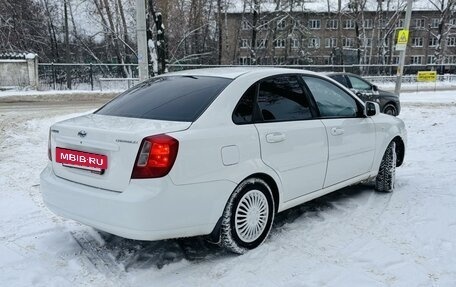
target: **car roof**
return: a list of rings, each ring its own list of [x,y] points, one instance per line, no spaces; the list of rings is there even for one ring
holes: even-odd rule
[[[351,75],[360,77],[361,76],[353,73],[347,72],[324,72],[321,74],[327,75],[325,76],[340,75]]]
[[[183,76],[207,76],[220,77],[225,78],[234,79],[243,75],[264,74],[270,73],[271,75],[283,73],[294,73],[315,74],[319,74],[307,70],[286,68],[266,67],[255,67],[249,66],[247,67],[228,67],[208,68],[187,70],[169,73],[165,74],[164,76],[182,75]]]

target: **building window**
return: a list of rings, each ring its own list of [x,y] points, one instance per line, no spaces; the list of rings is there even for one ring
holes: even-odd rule
[[[446,56],[445,59],[445,63],[448,64],[456,64],[456,55],[449,55],[451,56]]]
[[[420,65],[422,64],[422,60],[423,56],[411,56],[410,59],[410,64],[413,65]]]
[[[337,38],[326,38],[325,41],[325,47],[328,48],[332,48],[337,47]]]
[[[301,20],[294,19],[293,22],[294,26],[297,27],[301,27],[302,26],[301,21]]]
[[[438,39],[435,37],[433,37],[429,39],[429,47],[433,47],[437,46],[438,42]]]
[[[318,38],[309,38],[308,47],[311,48],[319,48],[320,46],[320,39]]]
[[[269,28],[269,21],[265,20],[261,20],[259,23],[259,29],[264,30],[268,30]]]
[[[299,58],[298,57],[294,57],[290,59],[291,64],[294,65],[299,65],[300,63],[299,62]]]
[[[295,49],[298,48],[299,48],[299,40],[295,38],[291,39],[291,48]]]
[[[446,42],[447,46],[451,47],[455,47],[456,45],[456,37],[448,37]]]
[[[331,19],[326,21],[326,29],[337,29],[338,27],[338,20],[336,19]]]
[[[268,48],[267,47],[267,43],[268,45],[267,39],[260,39],[262,40],[257,40],[256,43],[256,47],[260,49]]]
[[[363,23],[363,27],[366,29],[372,29],[372,19],[365,19]]]
[[[436,57],[433,55],[429,55],[427,58],[427,64],[435,64],[436,62]]]
[[[285,57],[283,56],[274,56],[273,59],[273,64],[275,65],[279,65],[284,64],[285,60]]]
[[[324,65],[331,65],[332,64],[331,57],[329,57],[325,56],[324,59]]]
[[[246,48],[250,48],[250,46],[251,44],[249,39],[241,39],[241,48],[245,49]]]
[[[393,56],[392,59],[392,64],[399,64],[399,56]]]
[[[386,28],[387,24],[387,20],[383,19],[379,20],[379,26],[382,28]]]
[[[449,20],[449,25],[456,26],[456,18],[453,18]]]
[[[321,21],[318,19],[312,19],[308,21],[309,25],[309,28],[312,29],[320,29],[321,27]]]
[[[414,22],[414,27],[417,28],[424,28],[425,26],[425,19],[415,19]]]
[[[372,38],[364,38],[363,41],[363,47],[371,47],[372,45]]]
[[[396,25],[397,28],[403,28],[404,26],[404,19],[399,19]]]
[[[354,29],[355,27],[355,21],[352,19],[347,19],[346,21],[345,19],[344,25],[344,29]]]
[[[284,19],[280,19],[282,20],[278,20],[276,26],[277,24],[277,29],[280,30],[284,30],[286,27],[286,20]]]
[[[251,61],[251,58],[249,57],[240,57],[239,60],[239,64],[242,65],[250,65]]]
[[[415,47],[423,47],[423,38],[421,37],[415,37],[413,38],[412,39],[412,46]]]
[[[248,22],[250,21],[244,20],[241,22],[241,29],[244,30],[249,30],[251,27],[250,23]]]
[[[440,19],[437,18],[433,18],[431,21],[431,28],[438,28],[440,23]]]
[[[263,57],[259,57],[257,61],[258,64],[261,65],[267,65],[271,64],[269,62],[269,57],[267,56]]]
[[[276,39],[274,42],[274,47],[277,48],[285,48],[285,41],[286,43],[285,39]]]
[[[344,38],[343,37],[342,42],[343,47],[353,47],[353,38]]]

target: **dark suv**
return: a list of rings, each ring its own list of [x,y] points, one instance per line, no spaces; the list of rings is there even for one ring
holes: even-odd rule
[[[381,90],[379,90],[377,86],[370,83],[359,76],[354,74],[348,73],[327,73],[326,75],[352,90],[357,96],[365,102],[368,101],[373,101],[377,102],[380,106],[380,108],[383,113],[395,116],[399,115],[401,109],[400,104],[399,97],[393,93]]]

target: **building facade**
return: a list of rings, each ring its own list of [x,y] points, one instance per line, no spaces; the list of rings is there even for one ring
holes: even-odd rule
[[[341,13],[307,12],[264,12],[260,15],[251,13],[227,13],[225,20],[226,25],[222,60],[222,64],[259,65],[349,65],[355,64],[368,65],[394,65],[398,63],[399,53],[395,48],[398,31],[403,29],[405,13],[401,12],[365,11],[361,14],[355,11]],[[450,64],[456,64],[456,14],[449,13],[444,17],[437,11],[427,10],[413,11],[407,50],[406,65],[424,66],[429,65],[448,65],[450,69],[455,69]]]

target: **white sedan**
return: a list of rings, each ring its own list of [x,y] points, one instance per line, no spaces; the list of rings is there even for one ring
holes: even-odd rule
[[[394,188],[395,168],[403,163],[406,143],[406,131],[403,122],[398,118],[380,113],[378,104],[370,102],[365,104],[346,88],[327,77],[313,72],[290,69],[264,68],[218,68],[186,71],[168,74],[150,79],[125,92],[93,113],[60,122],[51,126],[49,138],[49,164],[41,174],[41,191],[46,205],[55,213],[107,232],[131,239],[152,240],[202,235],[208,235],[226,248],[237,253],[243,253],[260,245],[269,234],[275,214],[341,188],[367,180],[375,180],[376,190],[389,192]]]

